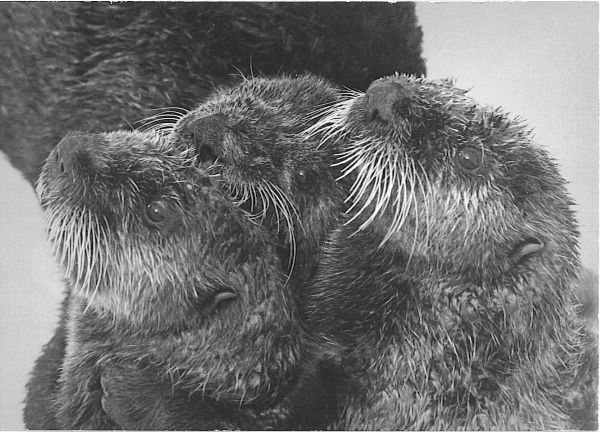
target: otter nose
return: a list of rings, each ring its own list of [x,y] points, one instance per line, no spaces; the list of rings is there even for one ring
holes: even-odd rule
[[[224,116],[217,114],[193,120],[184,126],[184,131],[192,137],[195,144],[197,157],[200,162],[215,162],[217,158],[223,154],[223,133],[226,125]]]
[[[57,175],[71,175],[77,172],[86,171],[90,173],[102,167],[102,161],[93,154],[104,144],[104,139],[97,135],[81,133],[72,133],[61,140],[54,150],[53,156],[51,156],[50,163],[54,163],[54,170]]]
[[[371,122],[377,119],[386,122],[393,122],[394,115],[407,115],[409,100],[402,88],[398,84],[388,80],[381,80],[373,82],[366,91],[367,103],[366,111],[367,121]]]

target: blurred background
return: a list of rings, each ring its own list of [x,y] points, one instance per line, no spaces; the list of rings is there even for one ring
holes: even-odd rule
[[[584,265],[598,271],[598,158],[599,150],[598,127],[598,2],[517,2],[449,3],[417,3],[417,14],[424,33],[423,54],[427,67],[427,75],[431,78],[454,77],[459,88],[472,89],[470,95],[481,102],[504,107],[511,113],[526,119],[535,132],[535,141],[545,147],[557,161],[563,175],[569,183],[569,189],[575,201],[582,234],[581,251]]]
[[[417,3],[417,16],[424,32],[423,54],[430,78],[454,77],[459,88],[472,88],[471,95],[481,102],[504,107],[510,112],[526,119],[536,132],[535,140],[546,148],[557,160],[574,199],[582,233],[581,250],[584,265],[598,272],[598,148],[598,2],[448,3]],[[46,242],[42,216],[32,188],[0,153],[0,429],[9,430],[23,429],[21,414],[25,383],[41,348],[50,338],[58,321],[59,304],[63,296],[60,271],[54,262]]]

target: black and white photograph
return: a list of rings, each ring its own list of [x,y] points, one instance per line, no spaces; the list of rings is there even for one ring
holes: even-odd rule
[[[0,2],[0,430],[598,430],[599,110],[599,3],[595,1],[350,2],[41,2]]]

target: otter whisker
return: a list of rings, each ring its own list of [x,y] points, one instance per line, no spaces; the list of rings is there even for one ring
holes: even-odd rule
[[[355,99],[353,96],[347,96],[350,98],[333,103],[330,107],[325,107],[320,114],[327,114],[313,125],[304,130],[302,134],[304,140],[309,140],[316,137],[320,137],[320,147],[330,140],[335,143],[348,133],[344,128],[347,122],[347,116]]]
[[[68,268],[68,261],[67,248],[68,246],[65,240],[68,236],[69,227],[67,222],[57,210],[53,208],[51,214],[49,210],[50,216],[54,215],[56,223],[52,225],[51,237],[53,240],[53,244],[56,252],[58,252],[59,262],[64,266]]]
[[[59,260],[60,264],[69,269],[68,260],[68,244],[65,242],[68,237],[68,231],[69,227],[66,220],[59,217],[57,212],[57,223],[52,227],[53,231],[52,234],[54,241],[54,249],[58,252]]]
[[[283,202],[283,210],[291,209],[300,229],[305,236],[307,234],[303,225],[302,220],[299,215],[296,207],[288,196],[278,187],[273,184],[270,185],[278,192],[279,196]],[[292,214],[288,211],[284,214],[287,215],[286,219],[288,222],[288,226],[290,234],[292,235],[294,234]],[[291,242],[296,242],[292,240],[294,239],[290,239]]]
[[[301,118],[306,123],[312,123],[316,119],[321,119],[326,116],[334,113],[336,108],[340,102],[338,101],[331,101],[320,105],[316,108]],[[352,97],[352,95],[341,93],[342,97]],[[359,96],[362,93],[356,92]]]
[[[92,227],[90,220],[92,216],[90,212],[87,212],[81,225],[82,227],[82,240],[80,252],[78,255],[78,266],[83,269],[84,274],[83,277],[83,281],[81,281],[81,285],[86,288],[86,295],[89,291],[91,282],[93,261],[91,254],[95,248],[94,244],[95,242],[93,238]]]
[[[398,175],[398,159],[397,155],[390,155],[390,152],[386,152],[386,154],[382,153],[379,158],[379,166],[388,166],[392,168],[386,174],[386,170],[381,170],[382,174],[378,176],[377,183],[383,186],[379,188],[375,188],[378,193],[377,202],[373,211],[373,215],[380,215],[385,209],[390,201],[397,203],[402,195],[401,190],[406,196],[406,190],[405,175]],[[402,210],[401,206],[397,205],[394,211],[394,219],[398,219],[399,214]],[[393,197],[394,192],[396,192],[396,198]],[[395,191],[394,186],[399,190]],[[384,242],[388,239],[384,238]]]
[[[357,138],[356,142],[348,149],[335,155],[341,160],[331,165],[336,166],[343,166],[343,175],[338,180],[348,175],[361,166],[363,161],[367,160],[374,157],[374,154],[367,147],[368,141],[365,139]],[[385,148],[385,143],[382,142],[381,148]]]
[[[140,124],[137,130],[146,132],[150,131],[162,133],[171,133],[176,123],[182,118],[189,113],[189,110],[182,108],[170,107],[159,113],[135,122],[134,124]]]
[[[413,239],[406,266],[409,266],[417,245],[421,220],[419,212],[419,202],[417,195],[416,187],[418,186],[419,192],[423,197],[423,207],[425,214],[425,244],[429,244],[430,234],[430,218],[428,200],[427,196],[432,188],[428,187],[426,192],[422,181],[429,183],[429,179],[425,170],[420,162],[415,166],[414,160],[405,155],[406,160],[410,163],[410,169],[408,170],[411,174],[411,192],[406,202],[406,217],[408,217],[408,213],[412,208],[414,223],[414,230]],[[417,175],[417,169],[420,169],[421,175]],[[396,231],[400,229],[400,226],[397,226]]]
[[[360,163],[358,162],[347,169],[358,169],[357,179],[350,189],[349,198],[353,202],[348,212],[353,212],[359,204],[360,200],[363,200],[363,205],[348,222],[349,224],[361,215],[381,193],[380,185],[383,174],[386,170],[377,169],[367,170],[363,164],[365,160]],[[385,150],[379,149],[367,156],[370,160],[368,161],[371,166],[380,167],[381,153]],[[359,226],[357,232],[362,230],[371,223],[377,215],[374,211],[373,213],[364,223]],[[382,202],[379,198],[378,203]],[[386,190],[385,195],[388,194]]]
[[[70,248],[69,258],[71,265],[72,270],[75,272],[75,284],[79,286],[79,281],[81,280],[82,272],[82,268],[78,265],[79,261],[79,257],[77,256],[80,250],[81,232],[82,226],[82,222],[78,222],[76,226],[73,230],[73,235],[71,236],[71,240],[69,244]],[[81,221],[81,212],[78,212],[76,219],[79,221]]]
[[[97,226],[97,217],[90,212],[87,216],[86,221],[88,228],[88,232],[87,232],[89,240],[85,246],[85,250],[89,251],[91,246],[92,254],[85,257],[88,261],[86,280],[82,283],[86,288],[86,295],[89,299],[84,312],[92,305],[96,297],[100,283],[100,278],[98,274],[96,274],[97,279],[90,296],[90,289],[92,273],[97,265],[97,251],[100,247],[98,238],[94,231]]]
[[[78,223],[74,225],[74,231],[69,237],[75,241],[70,241],[72,248],[70,258],[73,262],[73,264],[76,268],[76,284],[82,279],[83,270],[80,264],[81,259],[80,255],[82,252],[82,247],[81,243],[83,239],[82,231],[85,225],[85,221],[82,217],[82,210],[79,210],[77,217]]]
[[[265,212],[264,207],[264,200],[261,195],[260,198],[263,202],[261,206],[262,211],[258,215],[254,213],[259,198],[256,194],[261,192],[243,183],[234,183],[236,184],[225,183],[224,187],[226,191],[232,198],[232,204],[239,208],[249,201],[250,205],[250,210],[242,209],[247,218],[256,223],[257,219],[263,220]]]
[[[396,157],[395,160],[387,162],[390,169],[390,175],[387,179],[387,184],[381,188],[385,188],[386,195],[378,207],[374,210],[373,214],[379,214],[384,211],[388,203],[391,199],[392,192],[394,192],[394,185],[397,187],[396,194],[393,200],[393,207],[392,211],[393,216],[388,231],[380,243],[380,247],[388,241],[390,237],[394,234],[403,223],[407,215],[407,208],[411,205],[408,199],[411,195],[412,185],[407,187],[407,174],[403,169],[399,174],[397,169],[399,162]]]
[[[301,223],[300,218],[294,205],[279,187],[268,181],[265,181],[261,184],[264,185],[264,190],[272,200],[276,214],[276,218],[278,225],[282,216],[286,222],[288,234],[288,239],[290,247],[289,267],[293,268],[295,263],[297,246],[296,244],[293,213],[297,220],[301,230],[304,232],[304,228]],[[279,225],[278,226],[278,230],[280,230]]]
[[[151,132],[156,133],[162,135],[169,135],[172,131],[172,127],[169,125],[159,124],[161,125],[154,125],[144,129],[145,132]]]
[[[251,189],[252,193],[252,199],[256,201],[257,199],[257,194],[260,199],[260,208],[261,210],[259,215],[260,217],[260,222],[258,223],[263,223],[266,219],[268,211],[270,207],[271,200],[269,198],[269,190],[266,191],[259,187],[255,189]],[[279,232],[279,222],[277,219],[278,227]],[[276,213],[277,211],[276,207],[275,209]]]
[[[107,270],[106,265],[104,261],[100,252],[100,247],[105,247],[108,243],[105,230],[101,229],[98,219],[96,215],[94,215],[94,226],[96,243],[96,247],[94,251],[94,264],[96,271],[97,276],[95,285],[93,295],[95,295],[99,289],[101,285],[101,281],[105,279],[107,275]]]
[[[414,162],[404,154],[403,160],[399,160],[397,156],[391,161],[386,162],[392,168],[389,170],[393,173],[394,177],[389,179],[388,190],[392,193],[394,184],[397,188],[396,195],[392,203],[393,207],[393,218],[387,233],[384,237],[380,246],[387,242],[391,236],[398,232],[404,224],[410,213],[413,202],[416,206],[415,195],[415,183],[419,180],[415,173]],[[386,206],[388,202],[386,199]]]
[[[267,211],[266,207],[268,206],[268,200],[264,200],[263,191],[258,188],[251,187],[244,184],[244,190],[246,195],[246,199],[242,202],[250,201],[250,209],[249,213],[251,218],[259,223],[263,221]]]
[[[353,100],[365,94],[364,92],[346,87],[345,87],[340,91],[340,95],[342,99],[346,99]]]
[[[281,223],[280,207],[277,201],[277,197],[275,191],[271,190],[270,185],[266,183],[262,183],[257,189],[260,194],[262,200],[266,202],[266,206],[263,207],[266,216],[266,209],[270,207],[272,202],[275,215],[274,219],[277,225],[276,231],[280,232],[281,228],[280,221]]]
[[[304,228],[299,220],[299,216],[295,207],[279,187],[270,182],[265,180],[252,186],[244,184],[227,184],[226,188],[233,198],[232,203],[239,207],[245,203],[250,201],[250,210],[243,210],[247,217],[252,221],[260,224],[264,223],[267,217],[269,208],[273,205],[273,209],[275,213],[274,221],[277,225],[277,232],[281,231],[280,222],[284,220],[287,227],[287,231],[288,241],[290,245],[290,268],[293,268],[295,260],[297,246],[295,238],[294,219],[299,221],[299,227],[303,232]],[[291,216],[294,214],[295,218]]]

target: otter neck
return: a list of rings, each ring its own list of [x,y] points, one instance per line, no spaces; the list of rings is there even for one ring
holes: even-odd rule
[[[478,268],[474,263],[471,271],[465,267],[446,265],[433,266],[431,261],[402,250],[376,248],[377,237],[367,231],[351,235],[346,227],[336,232],[337,239],[331,243],[345,245],[339,249],[331,248],[323,259],[315,279],[315,288],[308,288],[309,301],[304,304],[319,304],[305,310],[308,322],[317,327],[318,332],[349,340],[364,339],[361,335],[370,334],[374,341],[379,340],[382,334],[389,332],[392,338],[402,337],[403,333],[421,325],[423,320],[432,322],[437,326],[460,326],[459,321],[463,319],[488,321],[496,319],[485,314],[497,307],[496,303],[500,302],[515,310],[525,311],[546,309],[548,304],[543,297],[566,297],[570,291],[568,287],[549,288],[542,282],[538,285],[534,280],[536,272],[528,270],[527,264],[510,265],[505,263],[506,268],[498,266],[493,271]],[[550,307],[544,320],[561,320],[553,315],[553,311]],[[560,269],[560,263],[544,263],[549,269],[553,267],[553,271]],[[457,308],[464,302],[473,302],[473,307]],[[340,297],[340,291],[349,293]],[[337,294],[328,297],[329,291]]]

